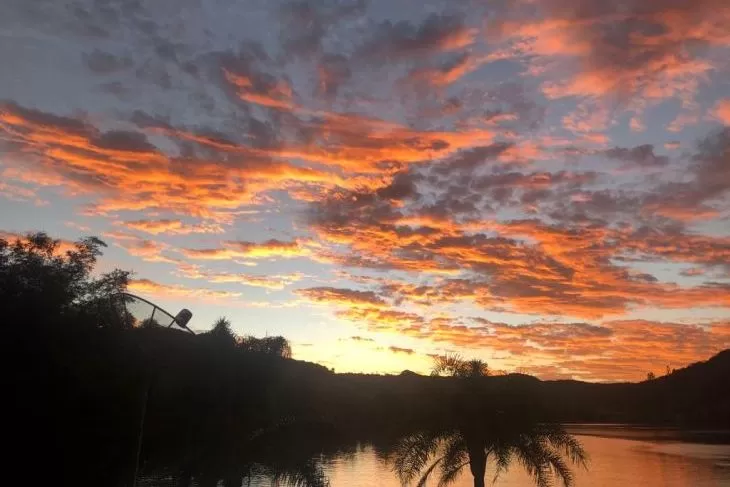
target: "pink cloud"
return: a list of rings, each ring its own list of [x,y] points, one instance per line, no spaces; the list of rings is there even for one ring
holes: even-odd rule
[[[712,114],[716,118],[726,125],[730,125],[730,99],[723,99],[718,102],[713,109]]]

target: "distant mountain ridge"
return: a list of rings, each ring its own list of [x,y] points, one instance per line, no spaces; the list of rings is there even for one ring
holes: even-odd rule
[[[484,378],[484,386],[493,389],[497,394],[516,389],[528,391],[551,417],[564,422],[647,424],[686,427],[730,428],[730,348],[708,359],[674,371],[669,375],[636,383],[592,383],[573,380],[542,380],[525,374],[511,374]],[[398,402],[395,396],[403,396],[402,401],[408,402],[408,396],[418,395],[417,389],[426,394],[440,388],[438,384],[450,380],[420,375],[410,371],[405,371],[397,376],[384,376],[357,374],[338,374],[332,379],[336,383],[350,382],[354,397],[360,395],[390,397],[393,404]]]
[[[668,375],[637,383],[619,383],[597,384],[574,381],[545,381],[541,383],[543,398],[556,405],[555,412],[565,421],[636,422],[649,424],[698,425],[730,427],[730,348],[708,359],[674,371]]]

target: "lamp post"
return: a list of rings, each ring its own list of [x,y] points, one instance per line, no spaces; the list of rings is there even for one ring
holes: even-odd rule
[[[193,316],[191,311],[185,308],[179,311],[174,317],[162,308],[147,300],[138,296],[128,293],[120,293],[127,321],[135,325],[148,321],[154,323],[158,323],[166,328],[173,328],[173,326],[195,335],[195,334],[187,325]],[[152,385],[152,378],[150,378],[145,388],[138,434],[135,457],[134,474],[132,483],[132,487],[136,487],[140,460],[149,395]],[[129,303],[148,305],[152,307],[152,311],[149,317],[141,320],[130,311]]]

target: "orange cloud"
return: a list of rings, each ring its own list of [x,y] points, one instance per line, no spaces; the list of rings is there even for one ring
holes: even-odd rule
[[[700,306],[730,308],[730,286],[721,284],[686,287],[659,281],[652,276],[637,273],[617,262],[624,260],[667,260],[719,265],[728,259],[726,239],[690,235],[680,232],[648,234],[599,226],[546,225],[538,220],[518,220],[509,222],[485,221],[457,224],[452,219],[421,216],[410,212],[408,217],[402,217],[399,207],[387,205],[375,195],[356,195],[349,199],[343,195],[318,205],[309,224],[320,240],[337,246],[344,251],[336,253],[328,247],[317,256],[342,265],[406,271],[423,276],[451,273],[454,277],[430,285],[389,290],[417,305],[466,300],[488,309],[508,309],[523,313],[580,317],[594,319],[610,315],[619,315],[637,307],[690,308]],[[540,174],[526,175],[505,173],[484,182],[488,186],[511,185],[540,188],[550,186],[560,180],[583,182],[584,177],[566,173],[561,176]],[[469,186],[476,191],[484,191],[474,179]],[[647,151],[637,151],[645,161]]]
[[[662,372],[668,363],[677,368],[704,359],[730,346],[728,334],[729,323],[717,323],[710,325],[702,325],[640,321],[612,321],[597,325],[578,323],[540,323],[516,326],[487,322],[477,326],[437,324],[420,332],[421,336],[433,341],[444,341],[451,344],[471,348],[486,348],[495,353],[508,353],[504,362],[530,371],[541,371],[544,364],[551,364],[553,371],[542,378],[562,376],[592,380],[642,380],[648,371]]]
[[[128,228],[156,235],[160,234],[183,235],[198,233],[222,233],[224,230],[222,226],[217,224],[189,224],[178,219],[164,219],[162,220],[140,220],[119,222],[120,224]]]
[[[280,258],[292,258],[309,256],[311,252],[307,241],[301,240],[294,240],[289,242],[273,239],[260,243],[241,241],[227,241],[223,243],[224,247],[220,248],[206,249],[180,249],[181,253],[190,259],[203,260],[228,260],[237,258],[264,259],[277,257]]]
[[[338,167],[348,171],[366,174],[383,173],[382,161],[397,161],[399,165],[424,162],[437,157],[446,157],[463,149],[478,146],[491,141],[494,133],[483,129],[475,129],[459,131],[448,131],[432,130],[420,131],[396,123],[350,114],[321,113],[314,119],[302,123],[303,127],[320,136],[324,145],[309,144],[305,146],[292,144],[277,152],[279,156],[302,159],[321,164]]]
[[[290,111],[296,107],[292,98],[292,89],[286,82],[280,81],[266,85],[266,83],[255,83],[253,79],[247,75],[234,73],[225,69],[223,71],[225,77],[232,85],[236,87],[240,98],[245,101],[270,108]]]
[[[356,186],[347,178],[343,178],[329,172],[322,172],[285,164],[272,164],[271,159],[301,160],[350,173],[377,176],[378,181],[403,165],[426,162],[437,157],[447,157],[465,149],[481,146],[492,141],[494,135],[492,131],[480,128],[457,130],[420,130],[398,123],[352,113],[340,113],[312,110],[301,107],[292,107],[291,117],[284,122],[287,126],[283,128],[306,132],[311,140],[305,142],[290,140],[278,147],[263,149],[241,146],[200,135],[161,127],[154,128],[155,132],[205,145],[258,160],[268,161],[271,171],[285,170],[291,173],[292,178],[315,183],[332,183],[352,189],[362,186],[365,180],[358,180]],[[394,170],[388,170],[383,161],[393,161]]]
[[[4,240],[8,242],[15,242],[13,241],[21,240],[21,241],[25,239],[25,237],[19,234],[13,232],[9,232],[0,230],[0,239]]]
[[[427,67],[417,68],[411,71],[403,81],[408,85],[416,85],[425,84],[431,87],[438,88],[444,88],[455,83],[465,76],[477,70],[486,64],[495,60],[494,56],[490,55],[476,55],[466,52],[454,59],[437,67]]]
[[[249,286],[256,287],[260,287],[272,290],[280,290],[302,279],[303,275],[301,273],[279,274],[268,276],[258,276],[246,274],[234,274],[218,273],[207,276],[209,281],[215,283],[238,283]]]
[[[36,172],[25,172],[23,181],[44,185],[64,185],[64,190],[74,194],[95,194],[99,200],[90,208],[97,213],[131,210],[161,210],[208,219],[225,220],[225,215],[253,203],[261,193],[290,185],[335,184],[341,179],[336,175],[271,159],[282,155],[235,145],[219,144],[218,149],[248,155],[246,159],[205,160],[169,157],[154,146],[139,132],[101,132],[81,120],[53,115],[7,103],[0,106],[0,141],[7,153],[37,168]],[[212,144],[211,139],[201,138],[198,142]],[[176,133],[168,130],[168,137]]]
[[[0,181],[0,195],[10,200],[23,202],[28,201],[32,202],[37,206],[43,206],[48,204],[48,201],[42,199],[37,196],[37,192],[22,186]],[[2,175],[1,171],[0,175]]]
[[[730,125],[730,99],[723,99],[718,102],[715,106],[712,112],[713,116],[719,120],[726,125]]]
[[[180,263],[178,270],[178,274],[189,279],[201,279],[215,284],[228,283],[239,284],[254,287],[258,287],[273,290],[280,290],[304,278],[304,274],[295,272],[287,274],[265,275],[267,276],[241,273],[217,272],[203,269],[199,266],[185,263]]]
[[[308,299],[333,306],[337,317],[354,323],[371,332],[397,334],[437,345],[447,345],[476,350],[498,358],[496,362],[510,370],[520,369],[527,372],[538,373],[544,378],[567,377],[588,380],[642,380],[648,371],[661,372],[667,364],[678,367],[704,359],[730,346],[730,323],[722,322],[703,324],[669,323],[640,320],[615,320],[596,324],[580,322],[538,322],[519,325],[511,325],[478,318],[458,320],[445,316],[430,319],[392,307],[376,293],[333,288],[315,288],[297,292]],[[395,347],[394,353],[411,353]]]
[[[169,250],[169,246],[162,242],[143,239],[131,234],[115,231],[105,232],[103,236],[113,239],[119,247],[123,248],[131,255],[138,257],[147,262],[158,262],[176,264],[180,261],[163,255],[163,252]]]
[[[701,0],[696,2],[668,1],[647,2],[636,0],[619,4],[597,0],[583,0],[572,2],[561,0],[544,0],[528,10],[517,7],[502,20],[495,20],[490,32],[498,32],[522,53],[532,57],[533,71],[541,76],[547,71],[555,79],[544,83],[543,91],[550,99],[568,96],[593,97],[618,97],[624,100],[639,100],[645,106],[655,100],[678,97],[686,107],[691,106],[699,86],[715,68],[709,55],[705,58],[692,46],[701,44],[714,47],[727,47],[730,43],[730,13],[722,0]]]
[[[367,303],[360,303],[360,306],[340,310],[335,313],[337,317],[351,322],[366,326],[369,331],[378,332],[405,333],[409,330],[418,330],[424,321],[422,317],[416,314],[387,308],[384,303],[377,303],[373,306],[368,306]],[[331,300],[326,302],[335,305],[341,305],[341,303]]]
[[[385,301],[380,298],[372,291],[361,291],[330,287],[315,287],[313,288],[299,289],[295,291],[296,294],[310,301],[317,303],[356,307],[360,306],[373,307],[385,306]]]
[[[339,187],[376,189],[387,185],[394,174],[405,165],[420,163],[436,157],[448,157],[462,150],[483,145],[493,138],[492,132],[482,129],[452,130],[417,130],[404,125],[359,115],[293,110],[296,115],[281,121],[292,127],[281,127],[284,132],[311,134],[309,141],[292,140],[265,148],[237,144],[223,139],[159,126],[146,126],[146,131],[174,142],[187,143],[218,154],[213,157],[170,157],[153,145],[139,132],[100,132],[85,122],[6,104],[0,110],[0,129],[7,148],[11,153],[35,165],[40,171],[25,174],[35,183],[61,185],[72,194],[95,194],[99,199],[90,206],[89,213],[96,214],[125,211],[169,212],[197,217],[218,225],[230,222],[231,216],[243,206],[260,203],[263,193],[275,190],[287,190],[289,194],[305,201],[317,199],[323,188]],[[151,225],[136,224],[140,230],[151,230]],[[313,167],[288,162],[303,161]]]
[[[207,301],[218,301],[235,299],[241,296],[241,293],[235,292],[208,289],[190,288],[179,285],[166,285],[147,279],[136,279],[129,282],[129,290],[134,293],[154,296],[162,298],[193,299]]]

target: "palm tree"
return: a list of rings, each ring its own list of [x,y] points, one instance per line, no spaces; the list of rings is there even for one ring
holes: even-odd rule
[[[458,354],[448,354],[450,355],[439,356],[435,358],[431,376],[438,376],[444,375],[448,376],[462,378],[472,378],[488,376],[490,372],[487,364],[481,360],[477,359],[467,360],[462,359]]]
[[[437,472],[439,487],[448,485],[456,480],[464,468],[468,465],[476,487],[484,487],[488,458],[494,463],[495,479],[516,459],[540,487],[551,486],[555,477],[567,487],[573,485],[573,476],[568,461],[585,467],[587,455],[578,441],[557,424],[539,422],[527,396],[507,393],[500,396],[486,395],[483,378],[489,373],[486,364],[479,360],[466,361],[457,356],[438,357],[433,371],[434,375],[447,374],[463,381],[454,396],[453,408],[440,418],[436,418],[427,429],[401,439],[394,448],[394,468],[404,485],[417,479],[417,486],[422,487]]]

